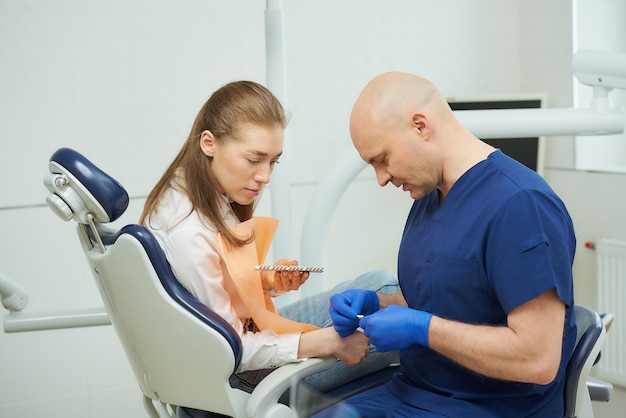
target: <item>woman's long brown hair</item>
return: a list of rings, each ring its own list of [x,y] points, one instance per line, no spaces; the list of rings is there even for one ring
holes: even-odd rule
[[[232,133],[244,122],[268,127],[279,126],[284,129],[287,123],[285,112],[279,100],[265,87],[252,81],[236,81],[225,85],[213,93],[198,113],[188,137],[178,154],[147,197],[139,222],[145,224],[150,222],[150,215],[157,212],[164,194],[169,188],[178,186],[175,180],[177,175],[182,176],[184,183],[181,192],[187,195],[194,210],[198,212],[200,217],[215,227],[230,246],[241,246],[250,242],[253,237],[238,237],[229,230],[220,210],[222,197],[219,192],[218,185],[211,168],[212,158],[205,155],[200,148],[200,137],[203,131],[209,130],[218,142],[227,140],[232,137]],[[242,205],[232,202],[230,207],[241,222],[252,218],[256,202],[256,198],[250,205]]]

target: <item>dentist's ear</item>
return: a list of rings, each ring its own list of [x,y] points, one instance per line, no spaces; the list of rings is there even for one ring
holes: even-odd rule
[[[430,132],[430,125],[428,120],[425,115],[419,113],[415,113],[412,117],[412,122],[413,126],[417,131],[418,134],[423,137],[428,136]]]
[[[213,157],[214,153],[215,143],[215,138],[213,134],[208,130],[206,130],[201,133],[200,140],[200,146],[203,153],[208,157]]]

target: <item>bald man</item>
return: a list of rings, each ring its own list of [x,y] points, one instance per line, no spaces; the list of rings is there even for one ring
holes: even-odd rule
[[[409,192],[414,201],[407,220],[398,255],[398,273],[403,300],[382,310],[374,292],[354,289],[332,296],[330,312],[335,327],[342,336],[348,336],[360,326],[379,351],[401,349],[401,371],[387,384],[347,400],[321,416],[329,416],[348,405],[365,417],[562,417],[565,368],[576,340],[572,271],[575,248],[575,235],[571,219],[561,200],[538,174],[475,137],[459,122],[436,86],[426,79],[410,74],[391,72],[375,77],[360,94],[351,113],[350,128],[353,143],[363,160],[374,168],[379,185],[390,184]]]

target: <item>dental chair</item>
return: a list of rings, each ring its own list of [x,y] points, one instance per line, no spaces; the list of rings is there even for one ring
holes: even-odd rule
[[[118,229],[109,225],[123,214],[129,203],[128,194],[120,184],[79,153],[69,148],[61,148],[51,156],[44,182],[50,193],[46,199],[49,206],[63,221],[76,221],[78,236],[109,316],[123,347],[143,396],[146,411],[151,418],[220,417],[302,417],[320,410],[299,411],[278,401],[282,394],[297,387],[304,377],[331,367],[337,362],[334,358],[314,358],[280,367],[266,377],[250,394],[230,387],[229,378],[239,366],[242,350],[240,338],[229,324],[192,296],[175,278],[163,252],[150,231],[138,224],[130,224]],[[568,365],[565,392],[565,418],[593,418],[591,400],[609,401],[612,385],[589,377],[590,369],[597,362],[612,315],[601,317],[593,310],[577,305],[575,310],[578,327],[577,343]],[[399,367],[391,367],[323,394],[318,404],[327,406],[360,391],[386,382]]]
[[[612,384],[589,376],[592,368],[600,359],[600,353],[606,337],[606,333],[613,320],[612,314],[608,313],[601,315],[589,308],[579,305],[575,305],[575,314],[577,325],[577,338],[573,353],[566,367],[565,400],[564,418],[593,418],[592,401],[609,402],[612,391]]]
[[[144,405],[150,417],[156,418],[188,416],[186,411],[200,410],[235,417],[288,417],[297,415],[290,407],[278,402],[279,397],[295,383],[306,376],[334,366],[335,358],[316,358],[278,368],[259,384],[251,394],[230,387],[229,378],[239,365],[242,349],[239,336],[230,325],[187,292],[175,278],[160,247],[151,233],[141,225],[129,224],[118,230],[106,225],[120,217],[128,206],[129,197],[121,185],[76,151],[63,147],[53,154],[49,163],[50,172],[43,180],[50,193],[46,200],[51,209],[62,219],[76,221],[79,238],[111,321],[121,342],[144,397]]]

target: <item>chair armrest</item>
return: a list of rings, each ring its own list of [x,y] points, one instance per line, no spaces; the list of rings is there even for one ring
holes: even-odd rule
[[[600,380],[592,377],[588,377],[587,382],[587,387],[589,391],[590,397],[592,401],[609,402],[612,392],[613,386],[611,383]]]
[[[611,313],[601,313],[600,316],[607,332],[608,332],[614,320],[614,315]]]
[[[322,358],[310,358],[301,362],[289,363],[278,368],[271,373],[258,384],[250,395],[247,406],[247,413],[249,417],[258,417],[265,416],[267,412],[272,406],[276,404],[281,395],[293,384],[294,380],[299,381],[305,377],[324,370],[329,369],[336,364],[336,359],[332,357],[326,357]]]

